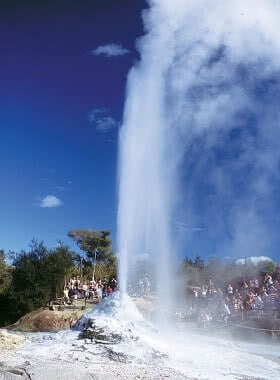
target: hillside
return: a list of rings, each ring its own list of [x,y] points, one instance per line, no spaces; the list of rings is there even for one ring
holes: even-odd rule
[[[49,308],[41,308],[31,312],[27,314],[22,317],[15,323],[11,325],[6,327],[8,330],[12,330],[26,332],[37,332],[58,331],[64,329],[68,329],[72,327],[75,323],[81,316],[86,311],[90,310],[95,305],[89,304],[86,310],[78,309],[73,309],[65,307],[64,310],[49,310]]]

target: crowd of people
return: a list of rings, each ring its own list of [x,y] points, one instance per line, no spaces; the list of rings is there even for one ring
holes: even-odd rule
[[[97,299],[99,303],[105,297],[109,295],[116,290],[117,286],[117,281],[115,278],[99,280],[93,280],[89,281],[85,280],[81,280],[79,276],[68,279],[70,280],[65,284],[64,289],[64,298],[66,303],[72,303],[80,299],[90,300]]]
[[[280,280],[279,276],[272,277],[270,274],[266,274],[261,278],[252,278],[248,281],[242,281],[239,287],[233,287],[231,283],[226,284],[224,289],[216,288],[212,280],[210,279],[209,284],[198,287],[192,287],[192,310],[199,311],[199,316],[204,315],[211,319],[219,318],[227,322],[228,318],[241,312],[244,315],[251,311],[257,312],[259,316],[263,313],[275,312],[280,311]]]
[[[188,305],[186,313],[180,314],[180,317],[194,317],[204,324],[213,321],[221,321],[227,323],[229,319],[235,316],[241,316],[246,318],[250,313],[259,316],[266,314],[275,315],[275,311],[280,318],[280,272],[273,276],[268,273],[261,277],[256,277],[252,278],[247,281],[243,280],[238,286],[232,283],[227,283],[221,288],[217,287],[211,278],[208,283],[201,286],[190,286],[191,297],[188,297]],[[83,280],[79,277],[73,277],[65,284],[64,291],[64,299],[65,303],[75,303],[78,299],[102,301],[103,298],[108,296],[118,289],[118,284],[116,278],[93,280],[89,281]],[[146,276],[137,283],[136,289],[129,286],[129,295],[134,296],[146,297],[151,295],[151,282]]]

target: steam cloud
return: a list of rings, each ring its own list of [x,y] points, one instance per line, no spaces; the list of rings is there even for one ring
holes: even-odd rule
[[[280,60],[280,26],[279,22],[280,4],[277,0],[249,0],[245,1],[201,0],[151,0],[149,9],[143,15],[146,34],[137,44],[142,59],[131,71],[128,79],[126,104],[123,124],[120,136],[120,158],[119,163],[120,183],[119,224],[119,251],[122,255],[120,269],[122,278],[126,278],[133,264],[132,251],[143,252],[153,250],[161,264],[159,278],[168,275],[170,264],[170,254],[177,250],[171,220],[180,220],[187,225],[198,225],[203,227],[204,239],[215,242],[215,254],[241,256],[268,254],[276,239],[275,223],[280,223],[274,210],[277,204],[277,187],[279,183],[280,141],[278,98],[280,94],[279,78]],[[127,283],[123,280],[124,289]]]
[[[173,158],[177,152],[184,154],[184,183],[188,184],[185,199],[188,209],[188,218],[186,222],[205,225],[210,239],[219,240],[218,250],[220,254],[234,255],[261,254],[268,253],[275,240],[275,225],[277,218],[274,211],[279,167],[279,112],[278,108],[279,90],[280,46],[278,37],[279,31],[278,17],[280,9],[278,1],[239,1],[229,2],[215,1],[211,3],[204,1],[177,1],[173,8],[166,2],[152,2],[154,11],[152,19],[156,20],[172,14],[169,24],[169,29],[165,30],[165,23],[157,24],[150,24],[150,30],[161,27],[160,34],[166,36],[168,50],[164,54],[171,59],[165,73],[166,93],[166,107],[169,124],[178,131]]]

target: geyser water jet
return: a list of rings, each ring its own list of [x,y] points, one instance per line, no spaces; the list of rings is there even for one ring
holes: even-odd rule
[[[145,72],[141,67],[134,68],[129,75],[128,84],[128,95],[125,113],[125,121],[120,136],[120,165],[119,170],[120,178],[118,228],[118,249],[120,253],[120,291],[127,292],[128,283],[134,282],[140,278],[138,271],[138,259],[144,254],[156,259],[156,266],[159,271],[153,274],[157,280],[157,293],[165,293],[164,299],[169,308],[171,299],[170,287],[166,279],[170,278],[171,263],[170,259],[171,245],[169,220],[170,216],[171,183],[170,178],[172,174],[168,159],[169,142],[167,138],[168,131],[163,110],[164,99],[162,97],[164,91],[162,79],[164,78],[164,65],[158,67],[157,59]],[[147,116],[143,120],[143,115]]]

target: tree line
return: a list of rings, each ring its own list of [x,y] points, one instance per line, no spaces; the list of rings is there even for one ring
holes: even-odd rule
[[[69,231],[68,236],[75,241],[79,249],[79,253],[73,250],[60,241],[55,248],[49,249],[45,244],[34,239],[30,244],[29,249],[16,252],[10,252],[6,253],[0,249],[0,326],[4,326],[16,322],[20,317],[29,312],[43,306],[51,299],[62,296],[65,280],[71,277],[79,276],[84,280],[91,280],[93,275],[93,270],[96,279],[116,277],[116,258],[113,252],[110,236],[110,231],[99,231],[78,229]]]

